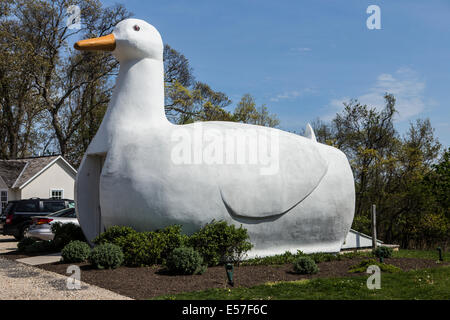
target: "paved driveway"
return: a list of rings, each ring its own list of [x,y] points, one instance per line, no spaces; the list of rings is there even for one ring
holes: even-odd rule
[[[0,254],[1,254],[16,250],[17,248],[17,242],[14,237],[10,236],[6,236],[0,235]]]

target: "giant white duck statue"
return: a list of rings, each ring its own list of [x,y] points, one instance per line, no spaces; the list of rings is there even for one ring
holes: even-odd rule
[[[308,124],[305,137],[272,128],[232,122],[201,122],[184,125],[174,125],[166,119],[164,107],[163,43],[159,32],[151,25],[139,19],[127,19],[117,24],[111,35],[77,42],[74,47],[79,50],[110,50],[120,63],[120,69],[113,95],[99,130],[85,153],[76,178],[76,210],[81,227],[89,241],[109,227],[115,225],[131,226],[139,231],[159,229],[174,224],[182,225],[184,233],[190,234],[213,220],[224,220],[237,226],[242,224],[247,230],[254,247],[248,256],[262,256],[290,251],[319,252],[338,252],[351,226],[354,214],[355,196],[353,175],[347,158],[340,150],[317,142],[312,129]]]

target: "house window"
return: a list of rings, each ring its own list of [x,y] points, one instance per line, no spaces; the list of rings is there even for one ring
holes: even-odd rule
[[[52,189],[51,192],[51,198],[56,199],[63,199],[64,194],[64,190],[60,189]]]
[[[8,191],[6,190],[1,190],[0,193],[0,202],[1,200],[0,213],[2,213],[4,211],[7,205],[8,201]]]

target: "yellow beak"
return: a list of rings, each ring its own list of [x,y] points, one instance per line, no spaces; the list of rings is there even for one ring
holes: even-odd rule
[[[77,42],[74,46],[75,49],[85,51],[114,51],[116,47],[116,43],[115,38],[113,34],[110,34],[102,37],[83,40]]]

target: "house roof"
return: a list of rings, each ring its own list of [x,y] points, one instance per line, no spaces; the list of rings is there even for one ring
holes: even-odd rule
[[[10,188],[12,187],[22,171],[26,164],[26,162],[18,160],[0,160],[0,175],[7,186]]]
[[[6,184],[9,188],[19,188],[25,184],[48,166],[59,158],[63,159],[67,163],[61,156],[48,156],[46,157],[40,157],[24,159],[12,160],[0,160],[0,175],[3,179]]]

